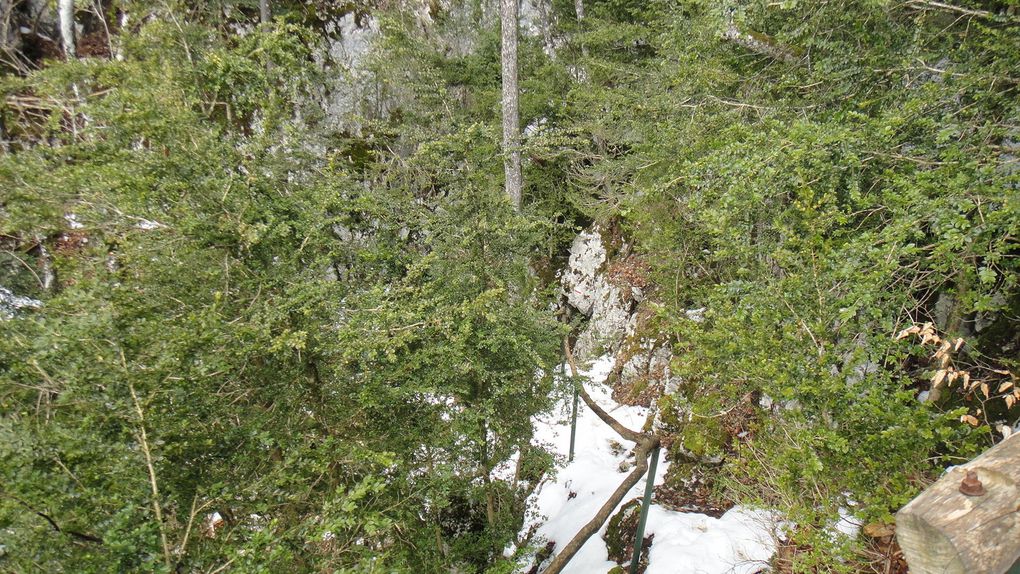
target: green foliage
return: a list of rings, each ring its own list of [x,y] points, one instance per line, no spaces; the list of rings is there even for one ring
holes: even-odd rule
[[[853,499],[862,520],[887,518],[947,464],[963,460],[990,443],[988,426],[972,430],[958,421],[964,407],[986,409],[983,395],[924,403],[917,398],[933,373],[923,348],[893,338],[905,326],[932,320],[951,337],[964,336],[968,363],[1015,370],[1017,284],[1015,229],[1020,228],[1015,162],[1017,103],[1016,56],[1002,50],[1019,36],[1013,16],[968,16],[935,7],[908,7],[881,2],[842,4],[751,2],[729,6],[693,1],[646,3],[636,17],[625,2],[594,2],[585,35],[587,81],[569,95],[569,129],[592,134],[573,162],[576,205],[596,219],[619,220],[653,270],[659,321],[676,344],[673,371],[683,382],[675,394],[661,398],[662,420],[686,453],[709,459],[727,453],[723,467],[703,469],[728,485],[731,497],[778,506],[805,529],[799,542],[816,549],[797,569],[832,568],[854,548],[820,543],[839,506]],[[733,24],[798,56],[797,63],[780,62],[722,38],[731,17]],[[763,397],[775,407],[757,410],[743,437],[727,434],[728,422]],[[1020,412],[991,409],[987,422],[1014,424]],[[690,321],[684,310],[707,307],[705,322]],[[998,13],[1000,7],[970,6]]]
[[[510,571],[500,553],[520,527],[526,484],[492,479],[491,471],[521,450],[520,478],[533,483],[552,464],[549,455],[529,445],[531,416],[547,407],[561,328],[549,311],[565,246],[579,227],[596,220],[617,226],[650,269],[648,334],[676,342],[673,372],[684,382],[658,402],[663,423],[684,463],[735,498],[781,508],[797,526],[798,572],[852,570],[855,542],[830,538],[827,528],[850,499],[862,520],[885,519],[949,463],[970,457],[1019,416],[972,391],[919,402],[935,371],[929,348],[893,335],[911,324],[931,321],[944,336],[968,341],[952,360],[981,372],[1017,370],[1019,174],[1016,7],[970,0],[954,6],[860,0],[851,3],[588,0],[586,20],[576,22],[571,0],[555,0],[557,54],[547,57],[536,37],[521,38],[525,208],[515,214],[501,194],[499,33],[480,6],[434,7],[427,27],[397,5],[362,2],[274,2],[275,23],[236,33],[251,22],[256,2],[168,3],[116,35],[124,60],[50,61],[29,76],[2,78],[5,152],[0,159],[0,284],[45,303],[0,323],[0,569],[90,572],[137,571]],[[315,64],[332,17],[372,12],[383,34],[358,75]],[[356,97],[340,129],[317,108],[326,74],[343,75]],[[791,57],[780,61],[724,37],[730,24]],[[958,420],[981,409],[977,429]],[[703,323],[684,311],[705,306]]]
[[[43,299],[43,308],[0,323],[0,528],[6,533],[0,569],[88,572],[237,569],[246,572],[362,571],[367,568],[417,572],[446,571],[459,564],[489,565],[519,527],[524,493],[502,481],[478,481],[530,439],[530,416],[547,406],[551,367],[561,333],[548,307],[548,293],[529,271],[530,255],[558,231],[543,218],[514,214],[487,174],[446,180],[425,206],[419,178],[386,172],[384,185],[368,189],[354,178],[383,171],[373,163],[353,171],[340,153],[318,158],[302,146],[314,133],[291,119],[317,76],[308,65],[308,31],[283,25],[241,37],[213,35],[199,23],[180,30],[158,19],[128,37],[124,61],[89,60],[54,65],[28,77],[5,79],[5,93],[57,102],[48,118],[17,117],[15,151],[1,157],[5,284]],[[421,149],[418,166],[459,146],[466,158],[483,157],[475,142],[490,132],[485,128]],[[56,270],[56,287],[48,292],[34,283],[45,259]]]

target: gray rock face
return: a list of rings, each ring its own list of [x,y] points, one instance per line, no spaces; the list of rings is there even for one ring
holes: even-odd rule
[[[315,97],[324,112],[327,126],[333,129],[359,134],[364,118],[383,118],[415,97],[405,86],[390,84],[381,92],[375,74],[371,67],[373,56],[383,31],[378,18],[372,15],[359,19],[351,12],[325,24],[326,42],[313,55],[318,66],[331,78]],[[470,2],[454,2],[450,0],[399,0],[400,10],[411,16],[428,41],[452,56],[464,56],[475,52],[482,29],[498,26],[498,3],[493,0],[484,0],[477,6]],[[521,35],[540,36],[547,25],[547,0],[523,0],[521,8]],[[433,18],[433,9],[443,17]]]
[[[316,64],[333,79],[321,87],[321,91],[317,96],[325,115],[327,125],[338,130],[350,130],[355,133],[360,132],[360,124],[356,119],[362,107],[372,103],[374,77],[368,69],[368,61],[379,35],[378,21],[373,17],[368,17],[360,26],[354,14],[347,14],[326,25],[327,40],[324,46],[313,54]]]
[[[600,231],[597,227],[589,232],[583,232],[576,237],[571,247],[568,265],[561,281],[566,299],[571,306],[590,318],[587,326],[577,340],[575,354],[579,361],[588,362],[604,352],[615,353],[634,322],[633,312],[639,290],[623,288],[610,282],[605,270],[607,254]]]
[[[632,340],[625,345],[618,358],[618,366],[621,359],[625,361],[619,368],[619,376],[616,386],[619,396],[613,395],[617,400],[649,406],[656,396],[677,392],[680,380],[671,374],[670,363],[673,356],[670,344],[656,339],[642,338],[636,343]],[[633,353],[634,345],[638,345],[638,351]],[[633,354],[628,355],[627,346]]]
[[[5,287],[0,286],[0,320],[11,319],[18,310],[25,308],[39,308],[43,305],[40,301],[26,297],[18,296]]]

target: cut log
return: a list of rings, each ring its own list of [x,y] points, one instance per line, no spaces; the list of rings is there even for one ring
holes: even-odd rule
[[[1015,436],[1001,442],[965,465],[955,467],[904,507],[896,514],[897,537],[912,574],[1005,574],[1020,557],[1020,439]],[[968,472],[974,470],[985,494],[969,496],[961,492],[961,485]]]

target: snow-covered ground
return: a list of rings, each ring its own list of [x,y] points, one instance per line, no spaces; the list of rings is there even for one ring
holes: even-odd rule
[[[570,437],[569,404],[561,404],[547,417],[535,421],[535,440],[563,458],[554,475],[545,479],[528,500],[528,513],[521,534],[536,528],[532,542],[556,541],[556,551],[565,545],[597,512],[634,465],[628,457],[635,445],[620,437],[580,401],[574,462],[566,463]],[[646,574],[754,574],[765,569],[775,550],[774,535],[776,521],[771,513],[735,507],[718,519],[701,514],[675,512],[653,504],[650,509],[645,535],[655,534]],[[641,430],[648,413],[646,408],[619,405],[612,400],[610,390],[604,382],[613,365],[612,358],[602,357],[582,373],[592,381],[585,386],[592,398],[625,426]],[[564,569],[564,573],[585,574],[604,574],[617,564],[608,560],[603,529],[590,539]],[[656,471],[655,484],[661,484],[668,468],[663,451]],[[645,483],[643,478],[624,499],[623,503],[642,495]],[[626,472],[621,472],[621,464],[626,463]]]

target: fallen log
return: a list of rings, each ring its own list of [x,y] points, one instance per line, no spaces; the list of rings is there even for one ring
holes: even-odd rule
[[[1020,439],[1015,436],[999,443],[970,462],[952,469],[898,512],[896,517],[897,537],[912,574],[1004,574],[1020,559]]]

